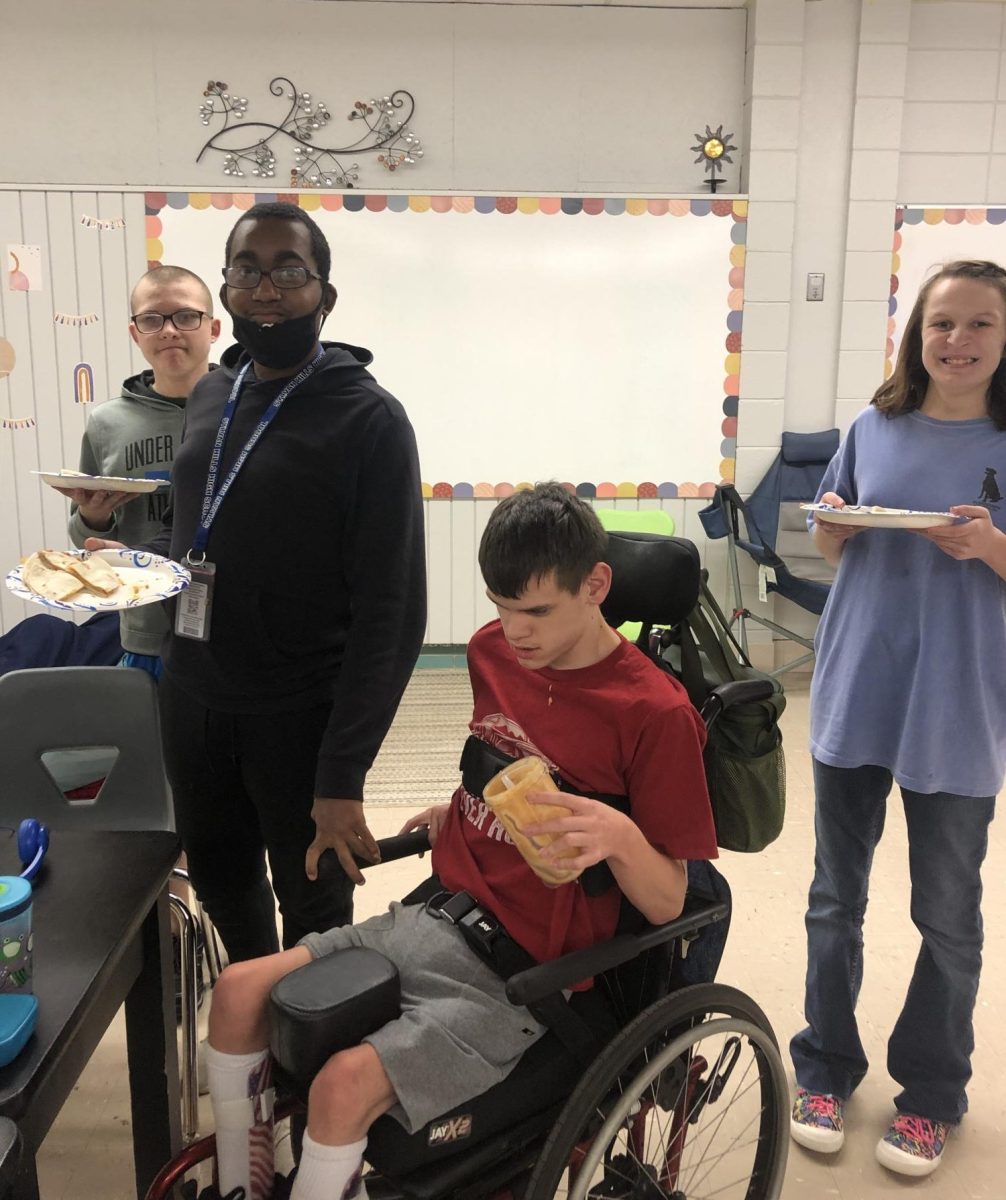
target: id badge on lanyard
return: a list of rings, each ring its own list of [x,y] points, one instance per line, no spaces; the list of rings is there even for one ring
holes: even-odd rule
[[[204,642],[210,641],[211,618],[216,566],[207,560],[205,553],[211,526],[223,500],[248,457],[288,396],[310,376],[324,356],[324,351],[319,345],[316,357],[293,378],[274,399],[237,457],[226,478],[217,490],[216,484],[221,455],[247,373],[252,364],[247,362],[236,378],[222,416],[211,455],[200,520],[192,547],[183,558],[183,565],[189,570],[191,579],[189,586],[181,592],[176,605],[174,632],[176,636]]]
[[[174,632],[179,637],[205,642],[209,642],[213,592],[216,569],[215,564],[205,561],[196,565],[187,554],[183,562],[192,577],[189,586],[181,592],[176,605]]]

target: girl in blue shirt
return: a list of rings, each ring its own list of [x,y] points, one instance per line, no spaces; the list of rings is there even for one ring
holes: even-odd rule
[[[843,1105],[868,1070],[854,1011],[863,975],[862,930],[873,853],[883,831],[887,797],[894,781],[901,789],[910,846],[911,917],[923,938],[909,991],[888,1045],[888,1071],[903,1088],[895,1098],[896,1116],[876,1147],[879,1162],[902,1175],[928,1175],[939,1163],[948,1132],[966,1112],[973,1046],[972,1016],[981,966],[982,931],[980,870],[1006,759],[1006,517],[996,477],[1006,477],[1006,271],[992,262],[950,262],[923,285],[906,327],[895,370],[851,428],[822,482],[820,500],[838,508],[848,504],[952,512],[960,521],[923,530],[881,529],[814,520],[811,529],[821,553],[839,569],[819,629],[811,712],[811,741],[816,787],[816,856],[807,914],[808,956],[804,1028],[790,1043],[798,1087],[791,1123],[793,1139],[814,1151],[835,1152],[843,1142]]]

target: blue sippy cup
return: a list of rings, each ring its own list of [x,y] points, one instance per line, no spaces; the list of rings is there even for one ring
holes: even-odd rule
[[[0,876],[0,993],[32,993],[32,887],[28,881],[18,876]]]

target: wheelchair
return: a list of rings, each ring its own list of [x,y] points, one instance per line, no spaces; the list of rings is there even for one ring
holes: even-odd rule
[[[712,981],[729,917],[728,887],[710,864],[690,864],[688,897],[682,915],[663,926],[650,926],[624,902],[619,928],[610,940],[509,974],[505,992],[512,1003],[533,1008],[567,997],[587,1041],[555,1024],[526,1052],[506,1080],[410,1134],[388,1115],[369,1129],[364,1180],[371,1200],[774,1200],[782,1189],[788,1146],[788,1087],[776,1037],[762,1009],[741,991]],[[314,961],[283,979],[272,992],[270,1021],[277,1080],[290,1095],[276,1110],[277,1120],[297,1109],[316,1072],[329,1057],[397,1016],[397,971],[378,953],[356,947]],[[610,624],[642,620],[641,646],[648,647],[651,626],[675,624],[693,607],[700,582],[695,546],[682,539],[642,534],[612,534],[610,541],[614,583],[603,612]],[[172,1200],[184,1174],[214,1153],[212,1136],[187,1148],[159,1173],[146,1200]],[[770,682],[733,682],[717,688],[702,711],[708,727],[727,706],[762,698]],[[425,830],[381,841],[382,864],[429,848]],[[594,977],[593,989],[567,994],[576,983]]]

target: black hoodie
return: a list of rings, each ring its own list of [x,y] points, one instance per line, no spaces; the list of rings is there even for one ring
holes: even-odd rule
[[[236,713],[298,711],[331,699],[334,707],[318,758],[315,795],[331,798],[362,799],[364,778],[389,727],[421,647],[426,618],[425,545],[420,479],[414,433],[402,406],[364,369],[373,359],[367,350],[338,343],[324,343],[325,357],[312,376],[289,396],[226,494],[211,529],[206,555],[216,568],[210,640],[205,643],[170,635],[164,646],[164,667],[172,682],[207,708]],[[201,379],[188,401],[183,439],[173,469],[173,506],[164,530],[150,548],[180,561],[191,546],[199,520],[211,452],[222,412],[245,353],[236,345],[225,352],[220,368]],[[267,407],[288,380],[260,381],[251,369],[246,378],[220,464],[218,488]]]

